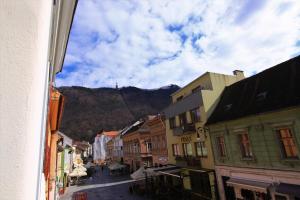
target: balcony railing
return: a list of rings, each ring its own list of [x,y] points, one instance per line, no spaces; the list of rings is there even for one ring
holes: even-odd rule
[[[203,104],[202,97],[202,92],[203,91],[199,90],[185,97],[181,100],[177,102],[173,103],[168,107],[164,110],[164,112],[166,116],[166,118],[170,118],[186,112],[198,107]]]
[[[184,124],[183,126],[174,128],[173,131],[173,135],[176,136],[180,136],[184,134],[187,134],[192,133],[196,131],[195,126],[195,124],[191,123],[189,124]]]
[[[176,163],[176,165],[182,167],[186,167],[190,166],[193,167],[197,167],[201,168],[201,161],[199,157],[193,156],[177,156],[175,157]]]

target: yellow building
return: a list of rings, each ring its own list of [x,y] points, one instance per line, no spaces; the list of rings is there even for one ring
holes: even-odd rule
[[[180,89],[171,95],[172,99],[172,104],[165,110],[166,120],[166,130],[168,149],[168,158],[170,164],[174,164],[182,168],[181,172],[184,188],[190,191],[194,199],[216,199],[216,193],[217,189],[215,186],[214,161],[210,138],[207,130],[204,125],[217,103],[221,94],[225,87],[245,78],[242,71],[236,70],[233,75],[227,75],[209,72],[205,73],[184,87]]]

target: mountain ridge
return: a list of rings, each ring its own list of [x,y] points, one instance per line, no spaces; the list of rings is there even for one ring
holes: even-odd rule
[[[60,130],[67,135],[76,140],[89,140],[98,132],[103,129],[106,130],[118,130],[131,123],[149,114],[155,114],[159,113],[170,104],[171,100],[170,95],[179,89],[180,87],[174,84],[155,89],[143,89],[131,86],[119,88],[111,88],[107,87],[99,88],[89,88],[78,86],[65,86],[57,88],[65,97],[65,104],[61,127]]]

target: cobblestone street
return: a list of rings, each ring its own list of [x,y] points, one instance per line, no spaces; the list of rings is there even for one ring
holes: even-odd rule
[[[133,181],[129,175],[117,176],[113,176],[109,175],[109,171],[106,167],[103,172],[98,173],[94,175],[93,179],[85,180],[83,184],[79,186],[75,185],[76,186],[70,186],[67,190],[65,194],[61,196],[60,200],[72,200],[73,195],[77,192],[86,192],[87,194],[88,200],[139,200],[146,199],[145,197],[139,196],[135,194],[130,194],[128,189],[130,185]]]

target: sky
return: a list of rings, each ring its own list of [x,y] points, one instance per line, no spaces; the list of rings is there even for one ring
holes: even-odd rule
[[[115,87],[117,81],[119,87],[130,86],[151,89],[173,84],[184,86],[207,71],[219,73],[231,74],[236,69],[243,70],[246,76],[250,76],[300,54],[300,0],[179,0],[79,0],[70,35],[62,72],[57,75],[56,86],[81,86],[94,88],[103,87]]]

